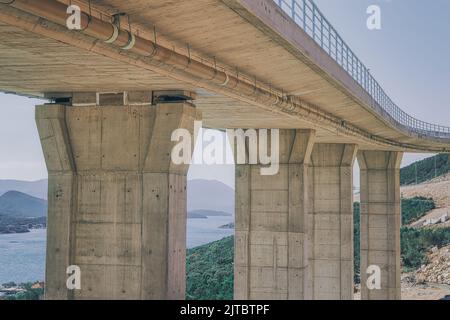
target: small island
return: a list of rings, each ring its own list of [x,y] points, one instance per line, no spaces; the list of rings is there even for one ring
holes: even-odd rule
[[[33,229],[41,229],[46,228],[47,200],[36,198],[24,193],[16,191],[9,191],[0,196],[0,234],[28,233]]]
[[[231,223],[220,226],[219,229],[233,229],[235,228],[235,224],[236,223],[232,222]]]
[[[232,216],[232,214],[227,212],[222,211],[208,210],[201,209],[199,210],[193,210],[188,212],[187,217],[189,219],[208,219],[208,217],[225,217]]]
[[[33,229],[41,229],[46,228],[46,217],[32,218],[13,217],[5,215],[0,215],[0,234],[28,233]]]

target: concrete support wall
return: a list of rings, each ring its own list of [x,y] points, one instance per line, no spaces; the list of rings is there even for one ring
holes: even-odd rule
[[[357,156],[361,171],[361,278],[362,300],[392,300],[401,298],[400,270],[400,238],[401,216],[400,173],[400,167],[403,153],[397,152],[369,151],[360,151]],[[381,270],[381,289],[374,289],[370,290],[367,286],[367,268],[372,265],[378,266]]]
[[[194,120],[200,115],[193,105],[184,103],[163,104],[152,106],[150,100],[124,106],[113,102],[100,106],[79,106],[45,105],[36,107],[36,120],[49,173],[49,193],[47,257],[46,274],[46,299],[185,299],[186,205],[186,165],[175,166],[171,161],[170,155],[173,144],[170,140],[172,131],[178,128],[185,128],[193,132]],[[68,291],[66,287],[66,269],[70,264],[81,267],[81,290]]]
[[[316,144],[311,155],[311,161],[313,176],[312,198],[313,208],[307,218],[309,234],[313,243],[313,248],[309,257],[312,268],[313,286],[313,299],[353,300],[353,183],[352,179],[353,165],[356,155],[356,146],[341,144]]]
[[[305,219],[310,205],[308,188],[309,162],[313,144],[314,134],[311,130],[280,130],[280,169],[277,175],[269,176],[260,175],[260,165],[236,165],[236,214],[234,299],[311,299],[312,279],[310,275],[307,249],[309,240],[306,234],[306,224]]]

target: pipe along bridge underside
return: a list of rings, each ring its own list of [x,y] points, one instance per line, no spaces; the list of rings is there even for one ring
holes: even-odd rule
[[[417,120],[395,105],[311,0],[280,1],[264,0],[132,0],[0,0],[0,91],[46,99],[50,102],[36,107],[36,120],[49,173],[49,201],[46,288],[47,299],[183,299],[185,294],[186,200],[186,176],[189,165],[175,165],[170,161],[171,133],[181,127],[193,133],[195,120],[201,120],[207,128],[280,129],[279,173],[273,176],[261,176],[258,164],[236,165],[235,299],[351,299],[353,295],[353,206],[352,173],[354,161],[358,160],[361,170],[361,271],[375,265],[381,271],[381,287],[375,290],[362,286],[362,299],[400,299],[400,202],[399,169],[403,152],[450,153],[450,128]],[[80,290],[68,290],[66,268],[71,265],[80,266],[83,286]],[[80,30],[70,30],[67,26],[69,5],[81,8]],[[361,272],[363,285],[368,276]]]

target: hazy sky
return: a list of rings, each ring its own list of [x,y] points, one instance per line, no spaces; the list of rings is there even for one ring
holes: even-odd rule
[[[450,1],[446,0],[377,0],[315,0],[317,5],[358,57],[368,68],[394,102],[411,115],[425,121],[450,126],[450,21],[449,17],[450,9]],[[366,10],[371,5],[378,5],[381,10],[381,30],[370,31],[366,25],[367,17]]]
[[[421,0],[315,0],[318,6],[353,50],[360,58],[394,101],[407,112],[423,120],[450,126],[450,20],[448,16],[450,9],[450,1],[446,0],[425,1]],[[36,180],[47,177],[46,169],[34,121],[34,105],[42,103],[42,101],[10,95],[0,94],[0,179]],[[231,186],[234,185],[234,166],[193,166],[189,174],[190,178],[218,179]],[[367,7],[374,4],[381,7],[382,29],[377,31],[371,31],[366,28]],[[425,157],[422,155],[406,155],[403,165],[407,164],[416,159]]]
[[[34,105],[41,104],[45,101],[26,98],[21,96],[7,95],[0,93],[0,179],[35,180],[48,177],[34,118]]]

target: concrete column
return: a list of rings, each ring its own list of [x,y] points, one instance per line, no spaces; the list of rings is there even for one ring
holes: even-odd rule
[[[312,279],[309,272],[308,255],[308,239],[306,233],[306,214],[310,205],[308,187],[309,161],[314,139],[314,132],[310,130],[280,130],[280,166],[278,174],[270,176],[261,176],[259,165],[236,165],[236,214],[235,249],[235,266],[234,299],[311,299]]]
[[[400,238],[401,216],[400,173],[400,167],[403,153],[397,152],[371,151],[359,151],[358,160],[361,170],[361,227],[360,231],[361,237],[361,287],[363,300],[392,300],[401,298]],[[367,268],[372,265],[377,266],[381,269],[381,289],[374,289],[370,290],[367,286]]]
[[[310,257],[313,275],[313,299],[349,300],[353,299],[353,183],[352,179],[353,165],[356,154],[356,146],[341,144],[316,144],[311,155],[311,163],[313,171],[313,208],[307,220],[311,238],[314,244]]]
[[[105,98],[105,105],[81,106],[45,105],[36,107],[36,119],[49,174],[49,189],[48,230],[46,276],[46,299],[185,299],[186,204],[186,176],[188,165],[173,165],[170,158],[172,145],[171,132],[178,128],[185,128],[193,132],[194,120],[200,116],[194,106],[188,103],[174,103],[151,105],[150,94],[137,95],[142,99],[134,103],[131,99],[137,96],[128,94],[128,105]],[[66,285],[67,276],[66,269],[69,265],[78,265],[81,270],[81,290],[67,290]]]

